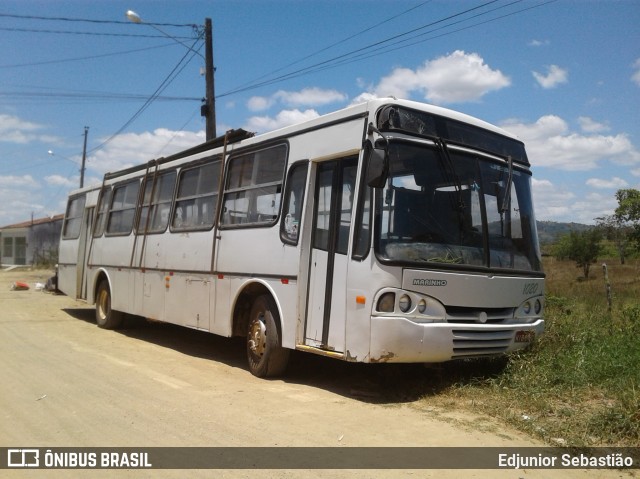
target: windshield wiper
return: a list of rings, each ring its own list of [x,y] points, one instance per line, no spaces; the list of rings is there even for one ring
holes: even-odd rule
[[[448,148],[445,141],[441,137],[436,137],[434,141],[438,149],[441,158],[448,169],[453,181],[457,196],[457,208],[460,212],[464,211],[465,205],[462,194],[462,185],[457,174],[454,163],[449,154]]]
[[[462,185],[458,175],[453,161],[451,157],[445,140],[440,137],[436,137],[434,140],[438,150],[440,159],[442,160],[446,167],[453,183],[456,193],[456,198],[457,202],[456,207],[458,218],[458,224],[461,242],[463,241],[465,236],[465,222],[464,211],[466,206],[463,198]]]
[[[501,226],[501,234],[503,238],[511,236],[511,224],[509,220],[510,215],[507,215],[510,209],[511,199],[511,191],[513,176],[513,165],[512,156],[507,156],[508,166],[508,176],[503,198],[502,203],[499,210]],[[507,218],[507,228],[505,228],[505,215]]]
[[[511,190],[513,175],[513,161],[511,156],[508,156],[508,176],[507,183],[505,187],[505,192],[500,210],[500,213],[503,214],[509,210],[510,206],[511,194]]]

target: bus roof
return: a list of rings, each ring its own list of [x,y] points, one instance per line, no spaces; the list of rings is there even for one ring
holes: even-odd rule
[[[394,105],[451,119],[483,129],[516,141],[520,141],[516,136],[494,125],[469,115],[442,107],[425,103],[388,97],[368,100],[300,123],[257,135],[242,129],[230,130],[221,136],[172,155],[152,160],[148,162],[105,174],[104,179],[107,180],[143,170],[150,165],[162,164],[190,156],[208,152],[215,154],[220,154],[225,143],[225,136],[227,145],[232,144],[241,144],[238,146],[246,146],[283,137],[293,136],[329,123],[342,121],[354,117],[365,117],[371,112],[375,112],[385,106]],[[99,185],[92,185],[70,193],[75,195],[81,191],[87,191],[99,188]]]

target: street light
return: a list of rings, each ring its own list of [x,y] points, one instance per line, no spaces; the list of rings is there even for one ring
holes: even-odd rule
[[[86,167],[85,168],[86,156],[86,144],[88,131],[89,127],[85,127],[85,136],[83,152],[82,161],[80,170],[80,181],[79,186],[81,189],[84,185],[84,179]],[[77,166],[77,162],[69,158],[62,155],[58,155],[52,150],[48,150],[48,155],[53,157],[55,156],[63,159],[73,163]]]
[[[215,100],[213,54],[212,37],[212,22],[210,18],[205,18],[204,29],[205,53],[204,59],[205,61],[205,82],[206,82],[204,103],[201,108],[201,116],[205,117],[206,121],[206,141],[210,140],[216,137],[216,123]],[[189,50],[202,56],[200,53],[194,50],[188,45],[182,42],[178,39],[170,35],[151,23],[145,23],[169,38],[184,46]],[[139,15],[134,10],[127,10],[126,17],[132,22],[138,24],[144,23]]]

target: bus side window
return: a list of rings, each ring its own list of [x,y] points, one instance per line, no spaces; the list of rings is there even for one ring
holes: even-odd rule
[[[137,229],[137,233],[161,233],[165,231],[168,223],[170,206],[173,196],[176,175],[176,171],[169,171],[161,175],[155,180],[156,184],[154,188],[152,178],[148,178],[143,182],[144,186],[143,203],[141,207],[140,217]]]
[[[222,226],[251,226],[275,224],[280,209],[283,175],[286,166],[287,148],[285,144],[272,147],[233,157],[229,161],[229,166],[225,186],[221,222]]]
[[[371,187],[365,183],[367,181],[362,181],[360,187],[360,193],[356,210],[356,219],[354,233],[354,242],[352,255],[353,259],[362,260],[366,258],[370,249],[371,237],[371,231],[372,201],[373,191]]]
[[[109,213],[106,231],[107,235],[128,235],[132,230],[135,214],[140,183],[137,179],[115,187],[113,191],[113,199]]]
[[[283,219],[280,228],[280,234],[281,240],[285,243],[297,246],[305,192],[306,181],[308,169],[308,161],[303,161],[295,164],[289,170],[284,197]]]
[[[96,237],[102,236],[104,232],[106,224],[107,213],[108,213],[111,195],[111,187],[104,187],[100,195],[98,211],[93,235]]]
[[[79,237],[86,196],[82,195],[70,199],[68,203],[63,229],[63,233],[62,237],[65,239],[75,239]]]
[[[214,161],[194,168],[186,169],[181,171],[178,183],[178,190],[175,203],[171,225],[172,231],[198,230],[211,229],[214,223],[214,215],[218,197],[218,187],[221,161]]]

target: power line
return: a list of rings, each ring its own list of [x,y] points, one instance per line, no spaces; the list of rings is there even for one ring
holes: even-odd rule
[[[291,67],[319,54],[349,41],[371,30],[402,16],[431,2],[433,0],[427,0],[398,14],[395,15],[375,24],[345,38],[318,50],[299,59],[261,76],[242,85],[237,88],[241,88],[245,86],[249,86],[262,79]]]
[[[99,19],[89,19],[66,17],[50,17],[44,16],[24,15],[0,13],[0,17],[5,17],[9,18],[33,20],[55,21],[76,22],[103,24],[112,24],[131,25],[130,21],[107,20]],[[199,28],[199,26],[195,24],[185,24],[163,23],[154,23],[145,21],[145,24],[158,26],[173,27],[180,27]]]
[[[514,0],[512,2],[472,16],[468,18],[449,23],[443,26],[394,42],[389,45],[382,45],[372,50],[363,52],[340,61],[334,63],[327,68],[331,68],[370,58],[411,46],[413,46],[433,39],[442,37],[484,24],[489,23],[508,16],[543,5],[543,3],[514,12],[461,28],[411,42],[413,40],[453,26],[462,23],[467,22],[475,18],[486,15],[521,2],[525,0]],[[317,68],[310,72],[320,71],[326,68]],[[558,0],[551,0],[545,3],[549,3]]]
[[[377,42],[337,56],[332,58],[301,69],[280,76],[273,79],[258,83],[253,84],[243,88],[238,88],[219,95],[221,97],[227,96],[233,94],[267,85],[284,80],[300,76],[308,72],[315,72],[320,70],[311,70],[320,66],[328,64],[349,56],[407,35],[445,21],[449,19],[457,17],[478,9],[490,4],[497,2],[499,0],[490,0],[490,1],[480,5],[449,16],[422,26]]]
[[[243,87],[238,87],[216,96],[223,97],[277,83],[309,74],[318,72],[344,65],[404,48],[436,38],[491,22],[557,1],[551,0],[504,15],[471,25],[463,28],[399,47],[391,49],[389,47],[400,43],[407,42],[420,36],[426,35],[440,29],[449,27],[455,24],[465,22],[477,17],[508,7],[523,0],[510,3],[457,22],[408,38],[386,46],[384,44],[418,31],[454,18],[494,3],[499,0],[494,0],[466,10],[408,31],[334,57],[329,59],[271,79],[256,83],[251,83]]]
[[[107,139],[97,146],[88,151],[88,154],[93,153],[101,149],[111,142],[115,137],[121,133],[143,113],[150,105],[169,85],[194,57],[202,46],[196,50],[193,49],[197,43],[201,38],[198,38],[191,46],[178,63],[161,83],[160,85],[145,102],[132,116],[128,121]]]
[[[171,42],[165,44],[142,48],[108,53],[88,56],[67,58],[37,62],[16,64],[0,65],[0,69],[6,69],[28,67],[71,62],[88,60],[99,59],[112,56],[118,56],[146,51],[155,49],[164,48],[171,46],[175,46],[175,42]]]
[[[133,101],[147,100],[148,95],[140,94],[119,93],[99,92],[45,92],[23,91],[0,91],[0,97],[17,98],[36,98],[39,102],[42,98],[49,99],[71,99],[88,100]],[[171,102],[178,101],[201,101],[202,97],[170,96],[156,96],[156,100]]]
[[[426,38],[417,41],[393,48],[390,48],[394,45],[407,42],[416,38],[421,37],[439,30],[461,23],[466,20],[454,22],[444,27],[442,27],[396,43],[380,49],[378,53],[373,53],[361,56],[351,61],[357,61],[369,58],[419,44],[431,40],[456,33],[489,23],[511,16],[558,1],[559,0],[546,0],[548,1],[529,7],[525,8],[483,21]],[[507,5],[509,6],[523,1],[525,0],[517,0]],[[349,62],[346,61],[342,63],[338,63],[332,66],[338,66]],[[483,14],[478,14],[470,18],[475,18]],[[499,10],[497,8],[491,11]]]
[[[123,33],[103,32],[81,31],[59,30],[27,28],[7,27],[0,27],[0,31],[24,32],[29,33],[63,34],[72,35],[118,37],[143,38],[167,38],[164,36],[155,34],[135,34]],[[190,36],[189,37],[183,36],[171,36],[174,38],[185,40],[192,40],[196,37]]]

